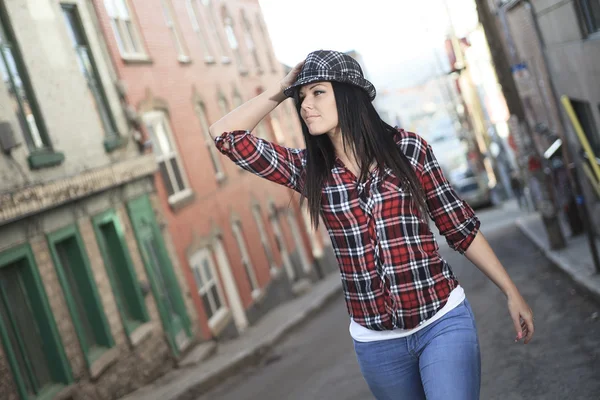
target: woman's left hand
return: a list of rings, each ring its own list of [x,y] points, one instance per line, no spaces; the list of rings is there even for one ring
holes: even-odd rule
[[[524,344],[528,344],[531,340],[534,333],[534,322],[533,313],[531,309],[520,293],[517,292],[508,296],[508,304],[509,312],[514,324],[517,335],[515,341],[516,342],[524,338]]]

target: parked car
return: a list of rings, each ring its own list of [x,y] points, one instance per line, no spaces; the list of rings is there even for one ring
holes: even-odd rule
[[[470,171],[464,172],[452,172],[450,181],[458,195],[473,208],[490,206],[492,203],[492,191],[488,184],[488,180],[484,174],[475,174]]]

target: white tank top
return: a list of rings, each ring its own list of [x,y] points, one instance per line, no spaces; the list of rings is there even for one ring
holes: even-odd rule
[[[465,298],[465,294],[463,289],[460,285],[454,288],[450,294],[447,302],[434,316],[423,322],[418,326],[412,329],[399,329],[380,331],[371,330],[357,323],[351,318],[349,329],[350,334],[355,341],[362,342],[370,342],[384,340],[389,340],[409,336],[431,324],[442,317],[449,312],[462,303]]]

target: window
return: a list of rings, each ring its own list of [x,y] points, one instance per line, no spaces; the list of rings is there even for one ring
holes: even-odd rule
[[[571,103],[574,110],[594,153],[598,157],[600,157],[600,135],[593,117],[592,108],[588,102],[570,99]]]
[[[216,14],[213,7],[213,2],[210,0],[196,0],[201,2],[204,8],[204,12],[207,19],[208,25],[209,35],[217,47],[218,52],[222,58],[222,63],[228,63],[229,59],[226,54],[225,47],[222,40],[218,30],[218,27],[215,20],[215,16]]]
[[[266,49],[266,53],[269,64],[271,68],[272,72],[276,72],[276,68],[273,56],[270,50],[270,40],[267,33],[266,29],[261,18],[260,14],[257,14],[256,18],[257,24],[261,33],[264,45]]]
[[[205,61],[207,63],[214,63],[214,58],[211,53],[208,43],[206,31],[204,29],[205,25],[200,22],[200,15],[197,10],[195,6],[196,0],[186,0],[186,6],[192,25],[192,27],[201,43]]]
[[[245,241],[242,230],[241,224],[238,220],[232,223],[232,230],[240,251],[241,255],[241,261],[243,265],[249,282],[251,287],[253,299],[254,298],[258,297],[261,293],[254,270],[247,249]]]
[[[107,151],[112,150],[118,146],[120,142],[118,137],[117,128],[105,94],[97,68],[81,22],[81,20],[76,6],[72,5],[63,4],[62,7],[68,33],[76,52],[78,64],[82,73],[86,79],[91,96],[95,105],[107,138],[105,145]]]
[[[118,217],[112,209],[96,216],[92,220],[96,237],[115,299],[118,308],[127,334],[131,334],[137,327],[149,319],[139,285],[124,237],[124,233]]]
[[[261,65],[256,46],[252,30],[252,26],[245,13],[242,11],[241,15],[242,17],[242,24],[243,22],[246,44],[248,50],[251,54],[256,68],[261,72]]]
[[[198,103],[196,106],[196,112],[200,121],[202,133],[205,139],[205,146],[206,144],[216,175],[218,181],[224,178],[224,171],[220,160],[219,155],[215,146],[214,141],[211,136],[209,130],[209,123],[208,121],[205,107],[203,103]]]
[[[243,104],[243,100],[236,88],[233,93],[233,102],[235,109]]]
[[[177,51],[178,55],[178,60],[182,62],[188,62],[190,59],[183,43],[183,39],[175,20],[171,2],[171,0],[161,0],[161,3],[166,24],[169,29]]]
[[[256,136],[263,139],[268,140],[268,133],[266,129],[264,124],[264,120],[260,122],[259,123],[255,129]]]
[[[125,58],[146,58],[145,52],[142,45],[141,40],[136,27],[131,17],[131,13],[126,0],[104,0],[104,4],[107,11],[116,40],[122,56]]]
[[[198,252],[191,257],[190,263],[194,276],[199,295],[201,298],[210,323],[210,320],[220,311],[225,308],[222,291],[217,279],[215,272],[215,267],[213,261],[213,256],[209,250],[205,249]]]
[[[27,73],[17,45],[3,10],[0,4],[0,73],[9,94],[9,100],[16,115],[19,124],[22,130],[27,144],[32,151],[49,148],[51,147],[45,129],[35,98],[32,86],[30,84]]]
[[[222,93],[219,93],[218,98],[218,102],[222,117],[223,116],[230,112],[228,101]]]
[[[161,111],[153,111],[144,114],[143,119],[153,144],[153,149],[157,159],[160,173],[168,194],[170,203],[177,201],[179,197],[185,196],[191,191],[188,188],[187,180],[181,167],[177,151],[172,140],[172,135],[169,123],[165,114]]]
[[[271,269],[275,269],[276,265],[274,260],[273,255],[268,239],[260,207],[261,206],[255,205],[252,208],[253,215],[257,225],[259,232],[260,239],[266,255],[269,264]]]
[[[270,115],[272,128],[275,136],[276,141],[280,144],[283,144],[285,141],[285,137],[281,128],[278,117],[272,113],[271,117]]]
[[[31,248],[27,244],[0,253],[0,338],[21,399],[45,397],[50,398],[73,380],[66,356],[44,291]]]
[[[579,0],[578,4],[582,20],[586,34],[590,35],[600,31],[600,0]]]
[[[238,41],[235,33],[233,21],[226,8],[223,5],[222,10],[222,16],[223,24],[226,36],[230,47],[233,53],[237,63],[240,71],[245,71],[245,68],[242,56],[240,50]]]
[[[81,237],[75,226],[70,226],[48,235],[48,241],[50,250],[71,316],[88,368],[109,348],[115,345],[108,325],[91,271],[88,258],[85,252]]]

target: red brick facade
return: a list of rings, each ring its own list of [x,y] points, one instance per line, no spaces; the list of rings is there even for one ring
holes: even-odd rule
[[[282,268],[282,260],[268,216],[270,200],[281,210],[293,210],[309,264],[313,263],[309,240],[296,199],[290,202],[293,193],[242,171],[218,153],[223,175],[217,176],[211,157],[207,135],[199,119],[198,104],[204,104],[209,125],[223,115],[218,98],[223,97],[231,108],[235,102],[234,93],[238,93],[245,102],[263,88],[277,84],[284,74],[282,66],[276,61],[264,26],[258,1],[212,1],[212,9],[199,0],[184,1],[128,0],[130,25],[137,29],[144,57],[124,57],[119,47],[110,16],[121,15],[118,11],[107,11],[103,0],[95,0],[94,4],[103,33],[120,80],[125,84],[127,101],[139,113],[144,138],[150,137],[144,118],[147,112],[158,110],[164,112],[170,125],[172,144],[176,148],[181,173],[188,189],[180,198],[169,197],[169,190],[160,174],[156,174],[156,186],[178,257],[188,283],[187,292],[195,304],[204,339],[216,335],[209,325],[205,306],[199,294],[189,259],[195,252],[211,244],[215,236],[221,237],[243,308],[247,310],[260,300],[260,296],[253,296],[251,283],[242,264],[240,250],[232,232],[232,218],[240,220],[248,252],[260,289],[267,292],[275,274],[270,267],[252,211],[252,204],[257,203],[260,207],[268,241],[278,268]],[[284,136],[280,141],[291,148],[303,142],[292,102],[288,100],[274,111]],[[299,250],[286,218],[279,218],[288,251],[292,253]],[[225,26],[230,21],[223,17],[226,13],[230,17],[239,48],[239,58],[232,49]],[[175,36],[167,24],[163,3],[170,7],[173,26],[183,50],[178,54]],[[259,63],[250,49],[248,31],[241,15],[246,15]],[[270,140],[276,140],[271,119],[264,120]],[[219,272],[219,284],[224,294],[225,277]],[[223,302],[228,303],[228,295],[223,295]],[[214,31],[222,42],[219,46]]]

